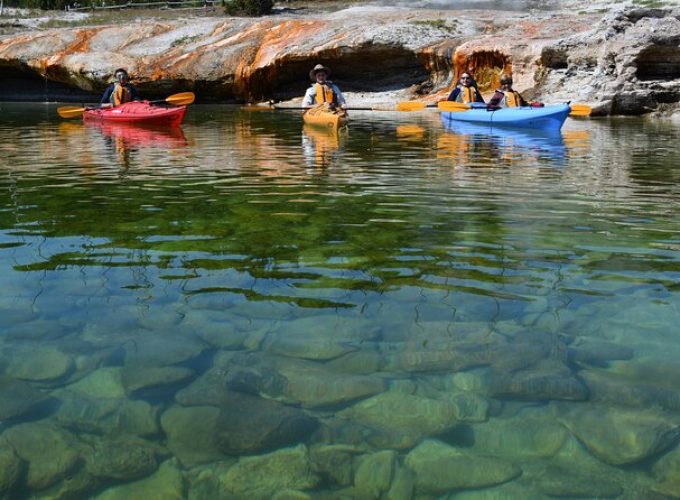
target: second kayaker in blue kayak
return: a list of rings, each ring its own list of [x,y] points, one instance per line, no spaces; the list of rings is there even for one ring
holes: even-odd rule
[[[130,79],[126,70],[122,68],[119,68],[114,71],[114,77],[116,81],[107,88],[104,93],[100,102],[100,106],[103,108],[113,107],[136,100],[140,100],[139,94],[134,86],[130,84]]]
[[[513,80],[511,75],[507,74],[502,74],[500,80],[501,88],[496,90],[488,104],[488,109],[497,109],[515,107],[521,107],[528,106],[541,107],[544,105],[539,102],[530,102],[525,100],[523,96],[512,88]]]

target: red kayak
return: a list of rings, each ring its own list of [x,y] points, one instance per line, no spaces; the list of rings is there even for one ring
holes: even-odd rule
[[[119,122],[139,124],[175,126],[180,125],[186,112],[186,106],[175,106],[167,107],[151,105],[148,101],[132,101],[113,108],[93,109],[86,110],[83,114],[83,120]]]

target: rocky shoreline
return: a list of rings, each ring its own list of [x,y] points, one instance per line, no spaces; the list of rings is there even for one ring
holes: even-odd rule
[[[193,90],[202,102],[238,103],[292,99],[305,93],[307,71],[318,61],[332,67],[334,80],[346,91],[353,105],[392,105],[400,99],[438,100],[445,96],[457,75],[471,66],[484,94],[492,93],[501,72],[513,72],[516,89],[544,102],[581,102],[592,105],[596,114],[638,115],[653,112],[680,114],[680,8],[640,8],[618,5],[604,13],[600,10],[526,10],[522,11],[450,10],[427,8],[390,8],[377,5],[359,5],[332,12],[305,14],[288,8],[275,15],[257,19],[214,17],[168,20],[144,20],[123,25],[88,26],[26,31],[0,37],[0,100],[90,100],[105,87],[115,66],[129,68],[141,93],[153,98],[177,91]]]

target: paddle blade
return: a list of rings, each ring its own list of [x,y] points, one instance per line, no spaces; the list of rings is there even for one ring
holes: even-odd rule
[[[405,112],[414,111],[418,111],[423,109],[427,106],[425,103],[417,101],[406,101],[397,103],[397,111],[407,111]]]
[[[184,92],[182,93],[174,94],[166,98],[165,102],[175,105],[188,105],[193,103],[195,99],[195,94],[192,92]]]
[[[83,107],[67,106],[57,108],[58,114],[63,118],[73,118],[81,116],[87,109]]]
[[[569,116],[588,116],[592,113],[592,109],[590,106],[582,104],[570,104],[570,111]]]
[[[454,101],[442,101],[437,104],[438,110],[446,112],[457,112],[466,111],[472,109],[470,105]]]

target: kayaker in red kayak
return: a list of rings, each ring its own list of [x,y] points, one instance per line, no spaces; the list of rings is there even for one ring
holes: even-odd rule
[[[447,99],[448,101],[452,101],[464,103],[478,102],[483,103],[485,102],[477,87],[476,83],[469,72],[463,72],[459,80],[459,84],[452,90]]]
[[[130,84],[130,79],[126,70],[122,68],[119,68],[114,71],[115,82],[108,87],[105,91],[100,102],[101,107],[105,108],[115,107],[128,102],[141,100],[135,87]]]
[[[346,101],[339,88],[332,82],[327,79],[331,72],[330,68],[326,67],[321,64],[317,64],[309,73],[310,79],[314,82],[306,92],[302,105],[303,108],[311,108],[322,103],[329,109],[334,109],[338,108],[342,109],[346,109]]]
[[[496,90],[488,104],[488,109],[496,109],[528,106],[541,107],[544,105],[539,102],[530,102],[524,99],[523,96],[512,88],[513,80],[511,75],[507,74],[502,74],[500,80],[501,88]]]

